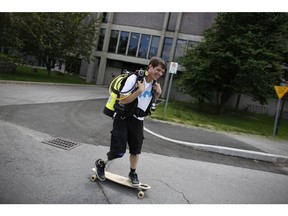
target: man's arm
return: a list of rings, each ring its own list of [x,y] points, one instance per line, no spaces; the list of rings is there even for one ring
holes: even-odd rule
[[[139,95],[145,90],[145,84],[143,81],[142,84],[139,80],[138,83],[138,87],[136,91],[135,91],[131,94],[127,96],[128,95],[120,95],[120,104],[126,104],[130,103],[135,100],[138,96]]]
[[[160,84],[156,82],[154,85],[155,95],[155,102],[158,98],[159,100],[160,95],[162,94],[162,90]]]

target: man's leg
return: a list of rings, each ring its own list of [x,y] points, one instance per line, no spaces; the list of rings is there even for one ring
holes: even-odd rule
[[[139,154],[133,155],[134,154],[130,154],[130,169],[129,178],[131,182],[132,185],[134,186],[138,186],[139,184],[139,182],[137,174],[135,171],[136,171],[137,165],[139,158]]]
[[[122,118],[116,115],[113,122],[113,128],[111,132],[110,146],[110,150],[107,154],[107,160],[105,161],[101,159],[98,159],[95,163],[97,172],[96,173],[97,177],[102,181],[106,180],[105,179],[105,168],[108,162],[114,159],[122,157],[125,153],[126,149],[127,137],[126,139],[127,129],[127,123],[125,118]]]
[[[130,154],[130,168],[136,170],[139,158],[139,154],[135,155]]]
[[[142,145],[144,137],[143,134],[143,121],[141,121],[133,117],[129,119],[128,129],[129,127],[128,136],[128,141],[130,157],[130,169],[129,178],[133,186],[138,186],[139,182],[138,177],[135,171],[136,171],[137,166],[138,162],[141,152]]]

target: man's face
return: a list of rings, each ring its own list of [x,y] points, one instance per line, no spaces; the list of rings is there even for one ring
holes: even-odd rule
[[[151,65],[149,65],[149,72],[152,77],[153,80],[156,80],[162,76],[165,72],[165,70],[159,65],[153,68],[153,66]]]

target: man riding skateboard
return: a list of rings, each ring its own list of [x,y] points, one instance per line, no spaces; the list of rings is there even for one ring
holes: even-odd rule
[[[115,106],[115,111],[110,143],[110,150],[107,154],[107,159],[106,161],[99,159],[95,161],[96,170],[96,174],[100,181],[105,181],[105,167],[108,162],[117,158],[121,158],[125,153],[127,144],[128,142],[130,157],[130,172],[128,176],[132,186],[139,186],[139,180],[136,171],[137,166],[142,147],[144,137],[143,128],[143,123],[144,117],[150,114],[150,110],[153,102],[159,98],[162,92],[161,86],[157,81],[165,72],[167,68],[166,63],[161,58],[153,57],[150,60],[143,82],[137,80],[137,75],[132,75],[128,77],[122,90],[121,89],[119,104],[123,109],[117,109]],[[136,89],[129,92],[128,90],[132,88],[135,84],[136,81],[138,86]]]

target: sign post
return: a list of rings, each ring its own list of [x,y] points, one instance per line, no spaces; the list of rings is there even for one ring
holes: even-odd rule
[[[166,100],[164,110],[164,117],[166,117],[166,112],[169,98],[171,87],[173,78],[173,74],[176,74],[177,73],[178,63],[176,62],[171,62],[170,65],[169,69],[170,79],[168,89]]]
[[[279,113],[281,102],[281,98],[286,94],[288,90],[288,86],[274,86],[276,93],[278,97],[278,101],[277,105],[275,118],[274,125],[273,133],[274,137],[276,134],[277,136],[278,128]]]

